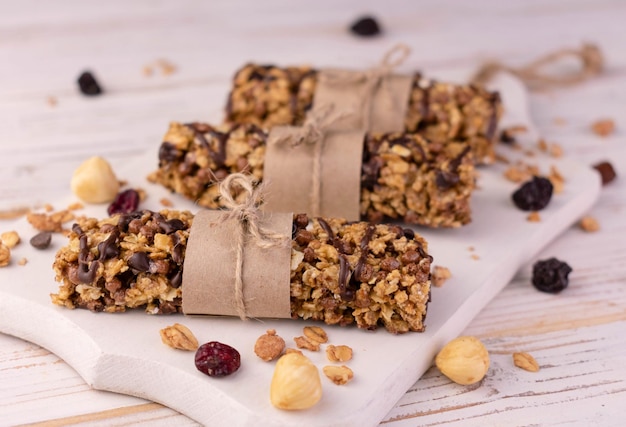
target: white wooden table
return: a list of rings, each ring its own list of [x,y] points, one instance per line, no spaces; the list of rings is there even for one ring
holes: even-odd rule
[[[435,369],[428,371],[391,410],[382,424],[397,426],[434,425],[623,425],[626,419],[626,220],[626,187],[623,176],[626,166],[626,122],[622,116],[626,102],[626,2],[616,0],[488,1],[342,1],[288,2],[116,1],[98,2],[68,1],[46,2],[1,0],[0,13],[0,210],[37,206],[66,196],[72,171],[87,157],[99,153],[116,165],[158,145],[169,121],[220,120],[231,73],[245,62],[365,67],[362,57],[376,58],[396,42],[405,42],[414,49],[405,69],[420,69],[436,79],[438,69],[458,67],[472,69],[492,57],[516,66],[551,50],[593,42],[603,48],[607,67],[602,75],[578,86],[532,93],[530,113],[547,141],[561,144],[566,155],[590,165],[602,160],[611,160],[619,179],[604,188],[598,203],[589,213],[599,221],[602,230],[589,234],[573,226],[537,258],[556,256],[574,266],[569,289],[557,296],[537,292],[530,284],[530,266],[523,267],[515,279],[480,313],[464,332],[482,338],[492,355],[492,366],[486,379],[478,386],[455,386]],[[166,407],[136,398],[93,390],[64,361],[37,345],[0,333],[0,425],[197,425],[194,421]],[[365,40],[349,35],[347,24],[364,13],[374,13],[386,30],[383,37]],[[79,94],[74,82],[85,69],[92,69],[107,93],[91,100]],[[511,352],[532,352],[542,368],[539,373],[526,372],[512,366]],[[591,122],[606,117],[616,121],[616,133],[603,139],[591,132]],[[161,58],[177,68],[171,73],[155,64]]]

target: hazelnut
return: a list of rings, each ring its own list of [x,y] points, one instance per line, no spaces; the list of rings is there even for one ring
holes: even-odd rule
[[[455,339],[446,344],[437,355],[435,361],[436,365],[443,374],[451,380],[458,384],[465,385],[473,384],[483,379],[488,370],[490,361],[488,352],[482,342],[476,338],[471,336],[463,336]]]
[[[304,355],[292,352],[284,355],[277,361],[270,387],[270,400],[273,405],[279,409],[292,410],[306,409],[312,407],[321,399],[322,393],[322,388],[320,376],[317,367]]]
[[[83,163],[75,170],[71,180],[71,189],[73,193],[83,201],[87,203],[107,203],[112,202],[119,191],[119,183],[111,167],[107,161],[101,157],[96,156],[90,158]]]

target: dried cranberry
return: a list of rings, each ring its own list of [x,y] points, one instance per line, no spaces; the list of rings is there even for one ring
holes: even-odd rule
[[[369,16],[366,16],[359,19],[351,25],[350,29],[354,34],[367,37],[372,36],[378,35],[381,31],[380,27],[377,21],[373,17]]]
[[[87,70],[80,75],[78,79],[78,83],[81,93],[85,95],[92,96],[98,95],[102,93],[102,90],[92,73]]]
[[[551,293],[557,293],[568,287],[568,276],[572,269],[568,264],[553,257],[546,260],[537,261],[533,266],[532,283],[540,291]]]
[[[229,375],[237,371],[241,365],[239,352],[231,346],[215,341],[202,344],[197,350],[195,356],[195,365],[198,370],[210,376],[215,376],[219,377]]]
[[[537,211],[546,207],[550,201],[553,191],[553,185],[547,178],[534,176],[533,179],[525,183],[517,190],[513,193],[512,197],[513,201],[518,208],[525,211]]]
[[[130,213],[136,211],[139,204],[139,200],[140,198],[138,192],[132,189],[129,189],[124,191],[117,194],[114,200],[109,207],[107,211],[109,215],[120,213]]]

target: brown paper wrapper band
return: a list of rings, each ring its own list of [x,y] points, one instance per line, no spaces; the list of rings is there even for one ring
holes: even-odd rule
[[[359,220],[361,165],[365,132],[360,130],[344,131],[327,131],[334,123],[352,114],[348,111],[339,112],[333,104],[327,104],[313,111],[307,118],[303,127],[282,126],[273,128],[270,132],[266,150],[264,170],[264,182],[268,183],[269,188],[263,207],[266,211],[280,212],[289,211],[309,213],[313,217],[321,216],[343,218],[350,220]]]
[[[231,315],[245,319],[250,317],[279,318],[290,318],[290,284],[291,236],[293,217],[291,213],[263,213],[258,208],[262,195],[262,186],[254,187],[253,180],[242,174],[231,174],[220,185],[220,193],[227,211],[200,211],[195,217],[190,233],[184,262],[182,288],[182,310],[186,314]],[[238,204],[232,197],[231,189],[234,185],[242,187],[249,196]]]
[[[410,48],[403,44],[399,44],[387,52],[379,65],[363,72],[337,69],[331,69],[321,70],[313,99],[313,111],[321,105],[333,104],[338,111],[355,110],[359,114],[354,114],[337,121],[332,125],[331,130],[352,130],[356,129],[384,133],[404,131],[404,120],[407,112],[414,76],[396,75],[392,74],[393,70],[398,66],[403,63],[410,53]]]

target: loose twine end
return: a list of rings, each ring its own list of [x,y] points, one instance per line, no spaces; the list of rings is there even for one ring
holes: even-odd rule
[[[249,237],[258,247],[267,248],[278,246],[289,246],[291,237],[267,230],[260,225],[261,218],[259,207],[263,200],[264,184],[255,185],[254,177],[240,173],[230,175],[220,183],[219,189],[225,211],[220,221],[236,220],[239,225],[236,240],[236,261],[234,295],[236,311],[242,320],[248,320],[244,295],[243,268],[245,244]],[[241,201],[237,201],[233,195],[242,189],[246,193]]]
[[[604,57],[600,48],[594,44],[583,44],[580,49],[561,49],[543,56],[522,67],[511,67],[497,61],[488,62],[481,66],[472,79],[472,83],[485,84],[489,81],[498,73],[503,71],[508,72],[516,76],[532,89],[573,85],[584,81],[601,73],[605,67]],[[567,57],[573,57],[581,62],[581,68],[573,73],[551,74],[542,71],[543,67],[554,64]]]

